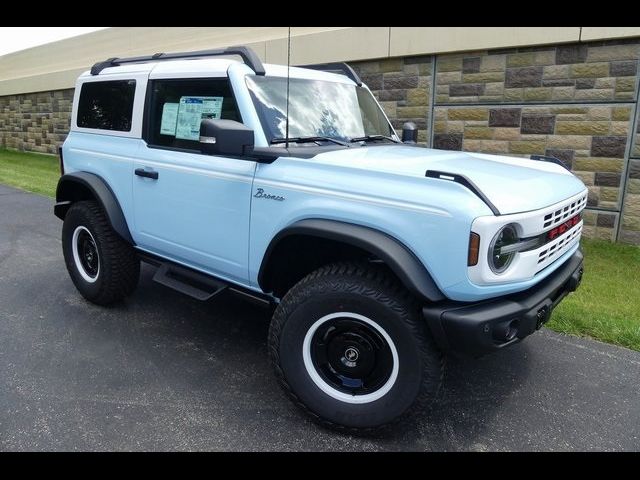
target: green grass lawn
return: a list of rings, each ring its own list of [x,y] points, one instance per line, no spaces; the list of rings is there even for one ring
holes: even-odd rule
[[[55,192],[58,179],[60,175],[58,157],[53,155],[19,152],[4,149],[0,149],[0,183],[13,186],[21,189],[55,198]]]
[[[640,247],[611,243],[599,240],[583,239],[582,243],[585,255],[585,271],[582,283],[579,289],[570,295],[555,309],[551,319],[547,326],[556,331],[591,337],[603,341],[620,345],[640,351]]]
[[[555,310],[548,327],[556,331],[590,337],[603,341],[620,345],[640,351],[640,247],[611,243],[603,241],[586,239],[582,241],[585,254],[585,272],[582,284],[578,291],[568,296]],[[54,156],[17,152],[0,149],[0,182],[33,192],[54,197],[57,180],[59,176],[58,158]]]

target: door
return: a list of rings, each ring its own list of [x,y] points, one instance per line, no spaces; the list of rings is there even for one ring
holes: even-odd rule
[[[202,118],[221,118],[241,121],[228,79],[224,78],[150,80],[145,136],[146,144],[142,146],[133,167],[133,189],[135,232],[133,237],[140,248],[236,282],[247,283],[248,269],[249,216],[252,184],[256,163],[251,161],[199,154],[199,123]]]

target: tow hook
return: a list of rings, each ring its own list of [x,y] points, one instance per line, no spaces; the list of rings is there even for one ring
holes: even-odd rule
[[[580,286],[582,279],[584,270],[582,266],[578,271],[574,272],[569,281],[569,291],[573,292],[574,291]]]
[[[542,326],[548,319],[549,315],[549,309],[547,306],[543,306],[543,307],[539,309],[536,315],[536,330],[539,330]]]

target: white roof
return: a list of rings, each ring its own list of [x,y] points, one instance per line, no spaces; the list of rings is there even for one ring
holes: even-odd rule
[[[229,67],[233,65],[243,65],[247,74],[252,74],[252,70],[242,62],[223,58],[204,58],[198,59],[170,60],[131,64],[106,68],[100,72],[99,77],[105,77],[112,74],[135,73],[149,73],[151,78],[207,77],[212,75],[217,76],[225,75]],[[290,78],[303,78],[330,81],[353,84],[352,80],[343,75],[296,67],[289,67]],[[264,64],[266,75],[270,76],[287,77],[287,65]],[[87,70],[79,78],[96,78]]]

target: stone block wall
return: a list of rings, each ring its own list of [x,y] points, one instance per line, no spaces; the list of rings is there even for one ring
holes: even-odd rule
[[[532,154],[550,155],[561,159],[589,188],[588,209],[585,215],[585,235],[640,244],[640,128],[637,123],[638,67],[640,56],[640,39],[489,51],[468,52],[437,56],[435,63],[435,95],[432,107],[433,126],[429,145],[443,149],[472,151],[527,157]]]
[[[388,59],[376,61],[349,63],[361,77],[362,81],[369,87],[380,103],[398,134],[401,135],[402,125],[408,121],[414,122],[418,128],[418,142],[427,143],[429,139],[429,126],[433,67],[432,56],[417,56]]]
[[[0,96],[0,146],[4,148],[55,154],[58,146],[62,144],[69,130],[74,89],[63,90],[6,96]]]
[[[636,93],[638,59],[640,55],[640,43],[634,42],[599,43],[475,52],[438,57],[437,74],[436,103],[514,103],[620,101],[634,101]]]

